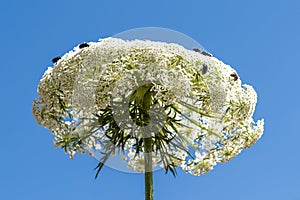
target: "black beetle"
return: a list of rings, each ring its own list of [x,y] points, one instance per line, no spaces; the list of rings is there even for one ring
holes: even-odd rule
[[[58,56],[52,59],[53,64],[54,63],[57,63],[61,58],[62,57]]]
[[[89,44],[85,43],[83,43],[79,45],[79,48],[82,49],[86,47],[89,47]]]

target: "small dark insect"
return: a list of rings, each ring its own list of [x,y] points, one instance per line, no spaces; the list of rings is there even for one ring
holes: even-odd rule
[[[212,54],[211,54],[207,52],[203,51],[200,53],[206,56],[212,57]]]
[[[198,48],[194,48],[193,51],[201,53],[200,52],[202,51]]]
[[[87,43],[83,43],[79,45],[79,48],[82,49],[82,48],[89,47],[89,45]]]
[[[229,75],[232,77],[233,77],[234,82],[235,81],[238,80],[238,76],[234,71],[233,73]]]
[[[62,57],[58,56],[52,59],[53,64],[54,63],[57,63],[61,58]]]
[[[208,68],[209,67],[205,64],[203,64],[202,73],[203,74],[205,74],[207,72]]]

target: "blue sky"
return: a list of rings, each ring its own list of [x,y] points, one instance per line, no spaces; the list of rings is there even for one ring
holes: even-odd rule
[[[180,170],[175,180],[171,175],[165,175],[163,171],[154,172],[155,200],[171,199],[176,200],[188,199],[261,200],[269,199],[276,200],[300,200],[300,151],[298,146],[300,140],[299,121],[300,105],[300,92],[299,87],[300,59],[300,0],[262,0],[242,1],[238,0],[186,1],[167,0],[137,1],[98,1],[94,0],[78,1],[55,0],[49,1],[27,0],[28,1],[13,0],[0,2],[0,15],[1,99],[1,131],[0,198],[7,200],[74,199],[123,199],[138,200],[143,199],[144,188],[142,175],[124,173],[105,167],[96,181],[93,169],[97,164],[96,160],[85,155],[80,155],[71,160],[59,149],[54,149],[50,132],[36,124],[31,112],[32,100],[37,97],[36,90],[40,77],[50,64],[53,57],[63,54],[84,41],[96,41],[101,37],[107,37],[132,28],[152,26],[169,28],[183,33],[193,38],[217,57],[235,68],[243,81],[254,86],[259,98],[255,115],[255,119],[265,118],[265,133],[261,140],[250,149],[244,151],[231,162],[219,165],[207,175],[196,177],[186,174]]]

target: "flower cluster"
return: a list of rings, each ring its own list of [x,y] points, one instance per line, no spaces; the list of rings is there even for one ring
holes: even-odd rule
[[[199,175],[207,173],[219,162],[228,162],[245,148],[251,147],[261,136],[263,132],[264,121],[260,120],[256,122],[252,119],[257,99],[256,93],[252,87],[241,83],[236,71],[216,58],[205,55],[186,49],[179,45],[160,42],[137,40],[129,41],[113,38],[108,38],[89,43],[86,48],[76,47],[61,58],[53,67],[49,67],[43,76],[38,87],[38,93],[39,99],[34,100],[33,107],[33,113],[37,122],[51,131],[55,137],[55,145],[62,148],[73,158],[75,152],[83,153],[87,150],[101,161],[101,167],[110,156],[121,150],[129,167],[136,171],[145,172],[145,166],[144,155],[150,154],[154,166],[160,166],[165,169],[173,172],[177,166],[194,175]],[[150,150],[145,147],[145,138],[150,138],[152,146]]]

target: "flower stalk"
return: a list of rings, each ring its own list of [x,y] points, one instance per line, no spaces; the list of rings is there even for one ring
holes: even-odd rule
[[[145,172],[144,176],[145,186],[145,200],[153,200],[153,182],[152,161],[152,154],[153,148],[151,132],[147,132],[142,133],[143,137],[144,149],[144,163]],[[147,84],[145,85],[140,87],[136,90],[135,101],[136,101],[141,112],[141,116],[140,117],[143,125],[148,125],[147,121],[148,122],[151,120],[149,116],[150,106],[151,108],[153,97],[153,92],[150,91],[152,87],[152,84]]]
[[[145,182],[145,200],[152,200],[154,199],[153,194],[153,180],[152,163],[152,138],[150,137],[146,138],[144,138],[145,152],[144,160],[145,162],[145,176],[144,174]]]

